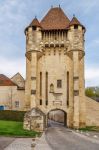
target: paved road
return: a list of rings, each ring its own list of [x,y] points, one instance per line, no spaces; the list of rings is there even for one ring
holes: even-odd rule
[[[53,127],[49,127],[47,131],[46,132],[46,139],[48,143],[52,150],[99,150],[99,144],[98,140],[93,140],[95,139],[91,140],[90,138],[84,136],[84,137],[81,135],[79,135],[75,133],[70,130],[65,128],[66,127],[60,126],[56,123],[52,122],[50,122],[51,124],[49,125]]]
[[[16,138],[12,143],[7,146],[4,150],[31,150],[31,148],[32,138]]]
[[[5,146],[6,147],[15,140],[15,138],[5,137],[0,137],[0,150],[4,150]]]

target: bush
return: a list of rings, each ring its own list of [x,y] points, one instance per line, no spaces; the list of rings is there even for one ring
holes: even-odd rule
[[[0,120],[14,121],[16,121],[23,122],[24,116],[26,112],[24,111],[19,111],[5,110],[1,110],[0,113]]]

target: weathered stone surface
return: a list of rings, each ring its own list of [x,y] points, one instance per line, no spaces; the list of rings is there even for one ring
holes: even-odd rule
[[[21,110],[19,111],[24,110],[24,106],[25,92],[24,90],[19,90],[17,89],[17,85],[15,86],[0,86],[0,105],[4,106],[4,109],[7,110]],[[17,103],[19,104],[16,104]]]
[[[24,129],[31,130],[39,131],[42,132],[45,128],[45,116],[43,112],[37,108],[34,108],[32,109],[25,114],[24,121]]]
[[[28,110],[34,107],[38,107],[43,112],[47,115],[48,112],[52,110],[59,109],[64,111],[67,115],[67,126],[70,127],[74,126],[78,128],[80,124],[80,122],[84,122],[85,124],[85,118],[82,116],[85,116],[85,111],[83,111],[83,107],[85,107],[85,101],[83,100],[84,96],[84,73],[83,75],[84,69],[83,71],[84,62],[80,56],[80,60],[79,58],[79,53],[83,53],[84,51],[84,32],[81,26],[78,25],[78,29],[74,29],[74,25],[73,27],[72,25],[68,31],[64,30],[56,31],[56,33],[53,31],[49,32],[45,31],[44,33],[42,32],[40,27],[36,27],[36,31],[31,27],[30,26],[26,32],[26,57],[27,55],[26,62],[26,74],[25,95],[25,100],[26,110]],[[62,82],[62,87],[60,88],[57,87],[57,80],[61,80]],[[67,90],[67,87],[67,72],[69,72],[69,86]],[[69,103],[68,101],[69,106],[67,106],[67,93],[69,96]],[[50,92],[51,88],[50,90],[51,85],[53,85],[53,92]],[[46,71],[48,74],[48,81],[47,83],[46,75]],[[31,94],[31,90],[36,92],[35,94]],[[42,79],[40,79],[40,71],[42,74]],[[33,123],[32,127],[35,123],[35,118]],[[70,51],[71,55],[69,56],[68,52],[69,53]],[[73,79],[77,76],[76,80]],[[42,88],[41,85],[41,81],[42,83]],[[32,79],[32,77],[36,77]],[[42,100],[42,104],[40,103]],[[28,54],[29,51],[29,56]]]
[[[33,108],[34,107],[38,107],[47,117],[47,115],[51,110],[55,110],[56,109],[61,110],[65,112],[67,116],[66,122],[68,127],[72,127],[77,128],[86,126],[86,106],[85,89],[84,66],[84,35],[85,31],[82,27],[81,25],[78,25],[76,29],[74,25],[70,25],[69,30],[53,30],[49,31],[43,30],[39,27],[36,27],[35,30],[31,27],[28,27],[28,30],[26,30],[26,73],[25,96],[25,110],[29,110]],[[57,81],[61,80],[62,84],[61,88],[57,86]],[[31,127],[34,128],[36,120],[34,118]],[[32,95],[31,91],[37,91],[34,93]],[[69,73],[69,77],[68,79],[67,73]],[[47,124],[47,119],[46,122]]]
[[[18,87],[23,88],[25,88],[25,81],[23,77],[22,77],[20,73],[18,73],[14,75],[11,79],[17,86],[18,84]]]
[[[99,103],[95,101],[90,98],[86,97],[86,125],[89,126],[99,126]]]

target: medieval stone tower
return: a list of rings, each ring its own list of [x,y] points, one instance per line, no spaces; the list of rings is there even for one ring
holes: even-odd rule
[[[85,117],[85,102],[84,71],[84,54],[85,56],[84,47],[84,38],[85,28],[78,20],[74,15],[71,22],[60,7],[56,7],[50,9],[47,14],[40,22],[35,18],[31,23],[25,30],[26,40],[26,74],[25,97],[25,110],[38,109],[43,112],[46,116],[52,110],[58,109],[64,111],[66,115],[66,123],[68,127],[72,127],[77,128],[85,126],[86,122]]]

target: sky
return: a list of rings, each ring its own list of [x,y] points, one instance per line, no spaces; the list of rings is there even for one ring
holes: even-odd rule
[[[18,72],[20,72],[25,79],[26,66],[25,57],[25,53],[26,49],[24,30],[26,26],[28,26],[35,16],[40,20],[42,19],[47,12],[51,7],[51,6],[56,7],[60,5],[62,9],[63,9],[65,13],[70,19],[71,21],[73,14],[74,14],[86,28],[85,40],[85,54],[86,52],[85,59],[85,83],[86,87],[91,86],[99,86],[99,0],[47,0],[0,0],[0,63],[0,74],[4,74],[8,76],[9,77],[11,77]]]

